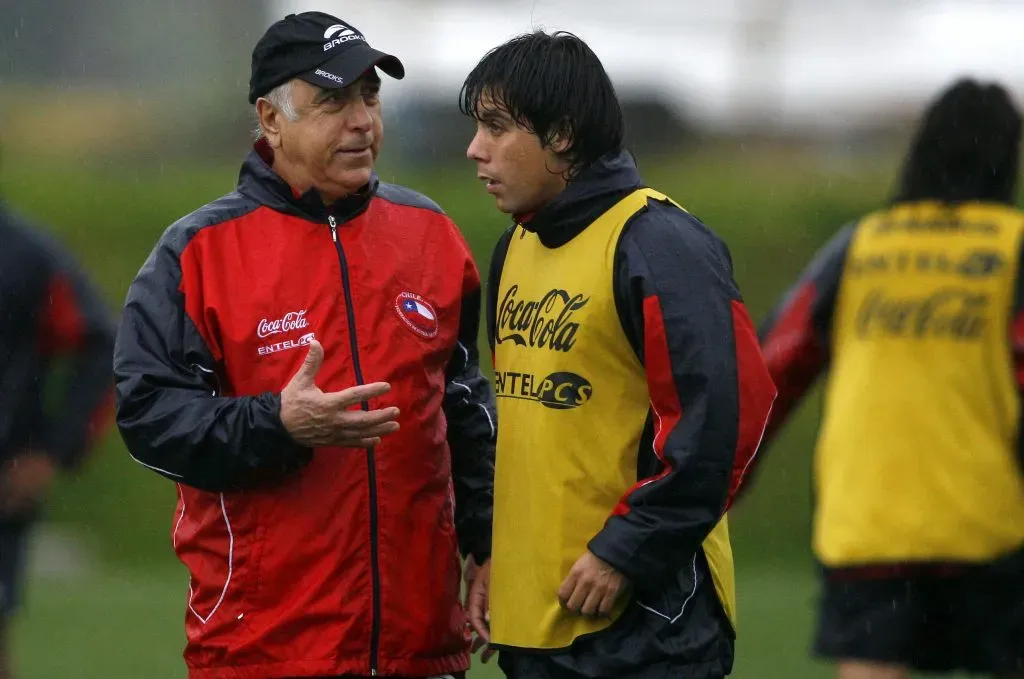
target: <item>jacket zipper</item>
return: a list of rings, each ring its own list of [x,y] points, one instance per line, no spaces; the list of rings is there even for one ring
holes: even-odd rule
[[[368,449],[367,458],[370,504],[371,571],[373,604],[371,638],[371,676],[377,676],[380,628],[380,583],[378,545],[377,491],[374,447]],[[328,218],[334,244],[339,258],[343,290],[345,299],[351,351],[355,375],[358,386],[365,383],[359,356],[353,303],[346,255],[337,233],[337,221],[332,214]],[[369,411],[369,402],[364,401],[360,404],[364,411]]]

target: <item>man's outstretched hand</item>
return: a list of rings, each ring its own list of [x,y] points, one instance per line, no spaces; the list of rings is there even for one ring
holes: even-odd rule
[[[588,551],[578,559],[558,591],[558,597],[564,607],[570,611],[589,617],[608,616],[612,611],[617,600],[630,585],[626,576]]]
[[[390,391],[390,384],[380,382],[352,387],[337,392],[325,393],[316,386],[314,380],[324,360],[324,349],[318,341],[313,340],[303,363],[281,394],[281,422],[297,443],[309,447],[335,446],[368,448],[379,444],[381,437],[397,431],[399,410],[395,407],[366,411],[350,408],[362,402],[382,395]]]

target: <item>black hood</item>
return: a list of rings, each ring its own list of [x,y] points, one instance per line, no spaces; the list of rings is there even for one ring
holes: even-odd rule
[[[290,185],[272,169],[273,153],[265,139],[256,142],[244,161],[240,171],[237,188],[238,192],[282,213],[298,216],[317,223],[328,223],[328,216],[334,216],[338,223],[343,223],[356,217],[364,211],[376,193],[380,181],[375,172],[371,174],[371,181],[358,192],[342,198],[328,206],[324,204],[318,191],[313,187],[297,197]]]
[[[536,233],[545,247],[556,248],[567,243],[626,195],[641,187],[642,183],[635,159],[628,150],[618,150],[604,155],[573,179],[555,199],[529,218],[523,218],[522,225],[524,229]]]

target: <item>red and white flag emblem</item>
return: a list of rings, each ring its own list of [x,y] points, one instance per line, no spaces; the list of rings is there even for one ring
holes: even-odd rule
[[[403,292],[396,297],[395,308],[399,315],[412,330],[425,337],[435,337],[438,331],[438,322],[436,312],[431,304],[421,297],[413,293]]]

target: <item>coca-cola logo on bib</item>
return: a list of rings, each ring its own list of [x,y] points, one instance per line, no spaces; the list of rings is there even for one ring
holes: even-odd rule
[[[581,294],[571,294],[563,289],[553,289],[547,292],[538,300],[520,299],[518,285],[512,285],[507,291],[498,309],[496,343],[511,341],[516,345],[562,352],[569,352],[575,344],[580,325],[573,315],[588,303],[589,298]]]
[[[990,317],[994,311],[987,293],[961,287],[945,287],[937,289],[926,295],[906,297],[891,294],[880,288],[871,290],[861,302],[856,312],[854,327],[858,337],[866,338],[878,335],[914,339],[933,338],[958,341],[975,341],[981,339],[989,327]]]
[[[304,308],[303,310],[288,312],[281,318],[272,320],[265,318],[258,323],[257,334],[259,338],[265,338],[272,335],[304,329],[310,325],[305,317],[306,311]]]

